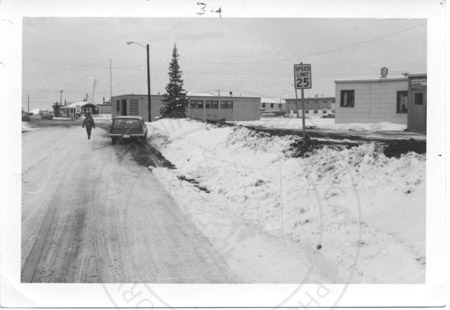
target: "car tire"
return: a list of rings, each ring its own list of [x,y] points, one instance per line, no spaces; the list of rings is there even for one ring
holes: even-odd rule
[[[116,144],[117,137],[116,139],[116,137],[112,137],[112,143],[113,145]]]

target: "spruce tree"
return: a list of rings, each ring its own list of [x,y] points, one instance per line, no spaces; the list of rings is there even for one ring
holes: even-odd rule
[[[52,107],[54,111],[54,115],[58,117],[59,115],[60,117],[60,106],[57,101],[56,103],[55,101],[55,103]]]
[[[189,100],[186,96],[186,92],[183,88],[182,72],[179,67],[178,60],[179,55],[177,51],[176,45],[174,46],[172,54],[172,59],[169,66],[169,82],[165,88],[166,92],[163,96],[162,102],[163,106],[161,109],[161,116],[168,118],[182,118],[186,117],[185,111],[188,104]]]

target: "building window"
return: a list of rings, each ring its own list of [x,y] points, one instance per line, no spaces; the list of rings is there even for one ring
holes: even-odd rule
[[[131,99],[130,102],[130,108],[129,106],[130,111],[129,115],[139,116],[139,104],[137,99]]]
[[[355,91],[353,90],[341,90],[341,101],[340,106],[343,107],[354,107],[355,99]]]
[[[279,104],[279,109],[282,109],[282,104]]]
[[[313,112],[314,114],[318,114],[318,110],[314,110]]]
[[[218,101],[214,101],[216,100],[212,101],[206,101],[206,107],[213,109],[218,109]]]
[[[333,113],[334,115],[335,112],[334,108],[333,110],[332,108],[331,113]]]
[[[408,111],[408,91],[398,91],[397,94],[397,113],[407,113]]]
[[[305,114],[309,114],[309,110],[305,110]]]
[[[265,108],[265,103],[262,103],[262,108]]]
[[[424,93],[414,93],[414,104],[417,105],[423,105],[424,103]]]
[[[221,109],[232,109],[233,107],[233,101],[221,101],[220,104]]]
[[[121,100],[121,115],[123,116],[127,116],[127,100]]]
[[[116,107],[116,112],[120,112],[120,102],[118,99],[116,102],[117,106]]]
[[[322,113],[323,114],[327,114],[329,112],[327,110],[323,110]]]
[[[270,105],[271,110],[272,109],[274,108],[274,104],[272,102]]]
[[[194,109],[203,109],[203,101],[199,100],[191,100],[190,103],[190,107]]]

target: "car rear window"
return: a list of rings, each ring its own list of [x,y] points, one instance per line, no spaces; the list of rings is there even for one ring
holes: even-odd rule
[[[136,126],[140,125],[140,121],[137,119],[115,119],[114,121],[114,125],[117,126]]]

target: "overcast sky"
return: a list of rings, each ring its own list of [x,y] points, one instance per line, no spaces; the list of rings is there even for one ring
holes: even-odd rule
[[[146,94],[146,50],[138,45],[127,45],[126,41],[136,41],[143,45],[150,44],[152,94],[163,93],[168,80],[168,69],[174,43],[180,54],[179,61],[183,75],[185,89],[191,94],[206,93],[228,95],[230,91],[237,96],[254,96],[278,100],[295,97],[293,85],[293,64],[302,62],[312,64],[313,89],[305,91],[305,96],[335,96],[335,80],[378,77],[382,66],[389,67],[389,76],[398,76],[405,72],[427,72],[427,25],[425,19],[379,19],[227,18],[212,17],[208,18],[23,18],[23,105],[26,110],[27,95],[30,95],[30,109],[38,107],[47,108],[60,99],[60,90],[63,90],[63,102],[81,101],[87,93],[97,103],[110,97],[110,58],[112,62],[112,96],[128,93]]]

